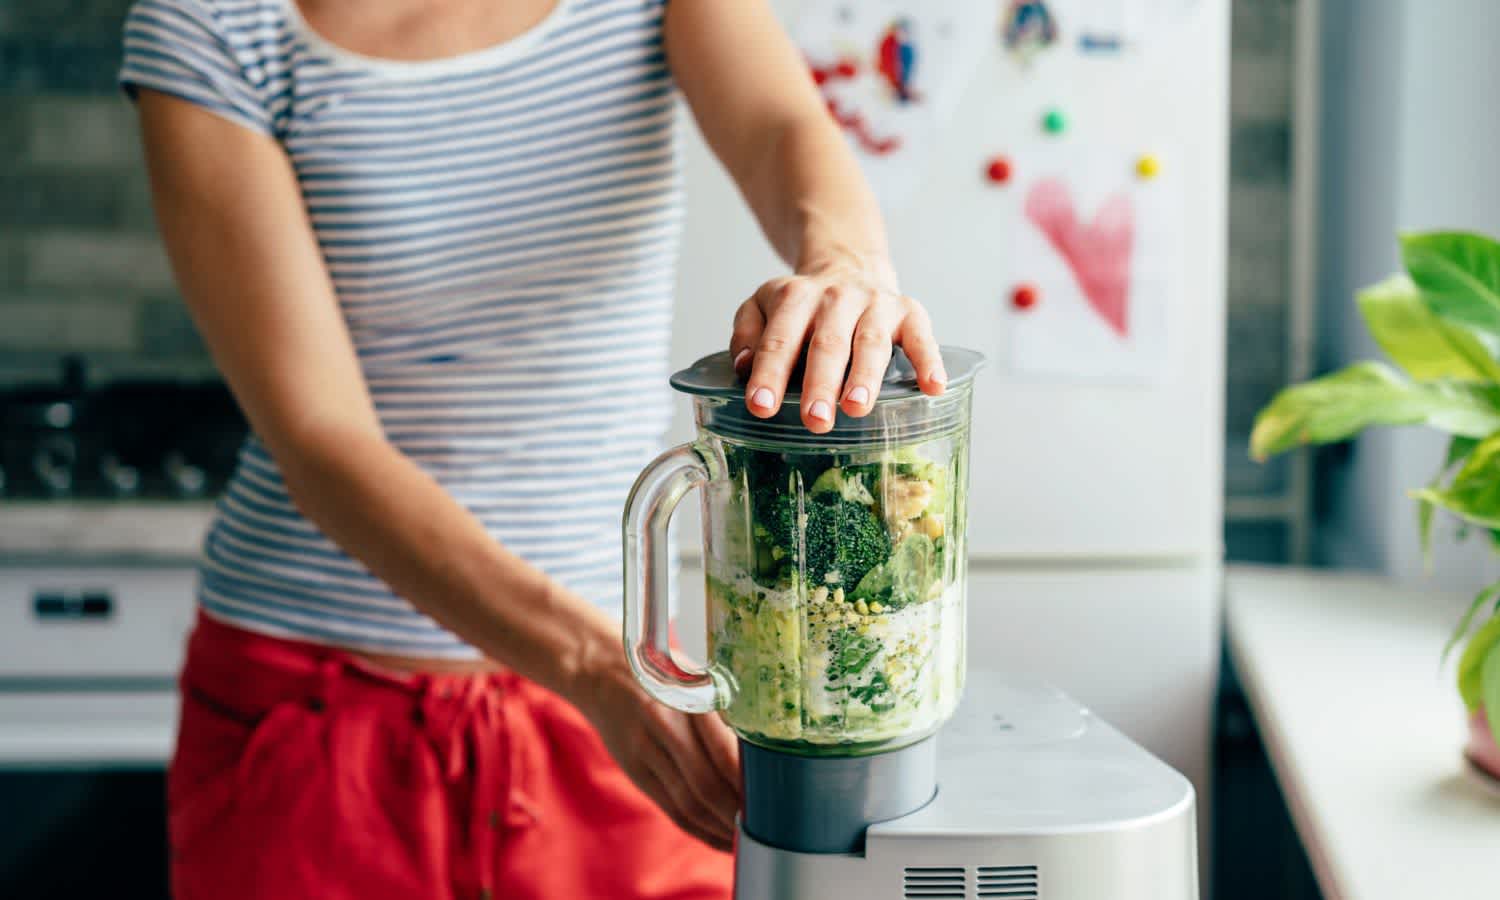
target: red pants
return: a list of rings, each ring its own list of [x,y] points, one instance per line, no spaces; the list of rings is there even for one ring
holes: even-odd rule
[[[199,616],[182,677],[183,718],[168,781],[172,887],[177,900],[427,900],[543,900],[722,900],[731,894],[732,860],[683,833],[626,778],[582,715],[555,695],[512,673],[476,675],[400,675],[378,670],[337,649],[257,635]]]

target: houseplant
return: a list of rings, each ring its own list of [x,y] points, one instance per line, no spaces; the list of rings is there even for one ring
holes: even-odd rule
[[[1413,490],[1424,553],[1428,548],[1434,514],[1439,511],[1464,521],[1500,551],[1500,242],[1472,233],[1441,232],[1406,235],[1399,239],[1404,272],[1358,292],[1357,300],[1367,329],[1394,365],[1369,360],[1281,391],[1257,417],[1251,437],[1251,455],[1260,460],[1300,445],[1342,442],[1369,427],[1415,425],[1436,429],[1450,436],[1445,460],[1429,483]],[[1500,581],[1481,589],[1457,624],[1443,657],[1461,645],[1456,685],[1470,716],[1471,732],[1467,755],[1477,767],[1500,779]]]

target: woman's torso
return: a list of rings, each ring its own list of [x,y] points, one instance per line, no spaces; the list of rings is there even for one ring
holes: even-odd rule
[[[287,0],[159,0],[139,6],[127,28],[127,76],[133,31],[174,29],[173,13],[209,17],[291,161],[387,437],[480,518],[494,537],[597,605],[617,609],[620,589],[619,515],[634,476],[658,449],[670,415],[665,384],[676,242],[681,214],[674,95],[661,43],[661,0],[564,0],[531,30],[499,46],[429,63],[387,63],[343,52],[311,30]],[[385,587],[298,513],[265,446],[250,439],[205,543],[201,596],[206,611],[243,627],[397,656],[467,658],[478,654]]]

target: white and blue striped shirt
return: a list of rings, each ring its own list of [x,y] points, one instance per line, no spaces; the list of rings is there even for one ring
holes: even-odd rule
[[[365,58],[331,45],[306,26],[292,0],[139,0],[126,21],[122,84],[175,94],[281,143],[293,167],[386,436],[477,516],[495,538],[592,602],[617,611],[621,595],[621,508],[635,476],[658,450],[669,423],[668,344],[681,200],[674,92],[660,32],[664,0],[561,0],[546,19],[518,38],[481,51],[425,63]],[[251,630],[381,652],[469,658],[478,652],[397,596],[296,511],[276,464],[260,441],[250,438],[204,544],[200,601],[209,613]]]

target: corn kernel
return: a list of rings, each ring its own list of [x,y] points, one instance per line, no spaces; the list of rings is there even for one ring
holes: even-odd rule
[[[870,610],[868,605],[865,600],[862,599],[855,602],[855,610],[861,615],[867,615]]]
[[[836,587],[833,592],[833,599],[835,603],[841,603],[845,601],[845,593],[843,587]]]
[[[868,603],[868,611],[872,613],[878,614],[884,611],[884,605],[878,601]]]

